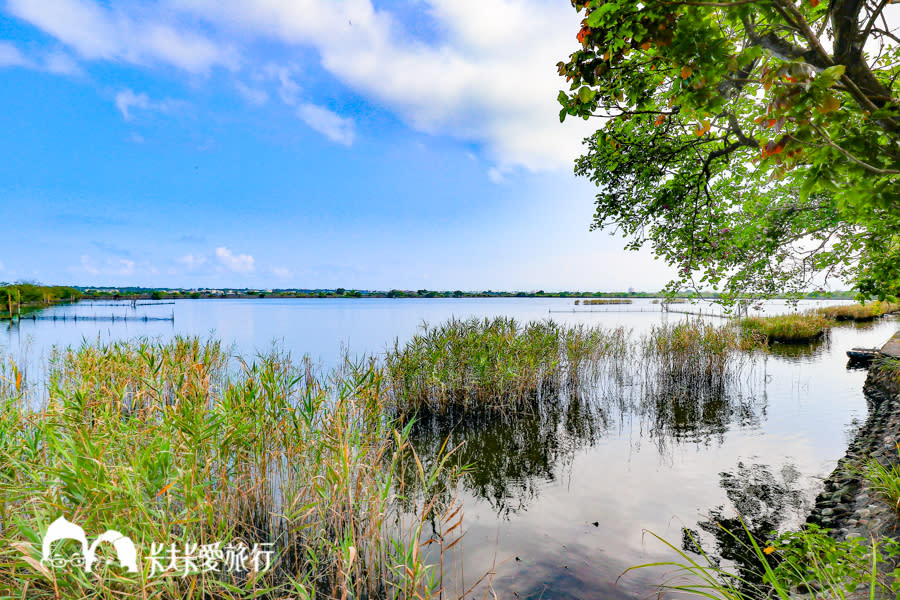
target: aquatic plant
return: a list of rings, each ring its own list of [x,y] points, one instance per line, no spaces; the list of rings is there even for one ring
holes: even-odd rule
[[[817,313],[828,318],[840,321],[844,320],[867,321],[875,319],[887,314],[900,311],[900,304],[897,303],[878,301],[865,303],[837,305],[824,307],[817,309]]]
[[[451,320],[435,327],[427,326],[401,346],[398,340],[385,356],[386,372],[391,382],[395,409],[399,414],[444,413],[450,410],[469,412],[518,409],[544,395],[558,393],[563,387],[576,385],[583,377],[595,377],[599,374],[594,368],[602,361],[619,366],[628,352],[627,331],[622,328],[608,330],[581,326],[562,326],[551,321],[532,322],[522,325],[509,318],[500,317],[493,319]]]
[[[58,352],[52,359],[46,403],[34,411],[9,383],[0,386],[0,595],[27,589],[29,598],[109,598],[126,596],[156,599],[195,598],[430,598],[442,589],[441,561],[425,561],[423,523],[435,523],[448,529],[436,532],[447,546],[459,535],[459,506],[441,504],[430,492],[437,475],[449,466],[445,452],[427,463],[415,457],[417,482],[405,482],[398,464],[413,454],[408,441],[409,428],[397,429],[386,417],[386,379],[373,363],[349,364],[329,378],[318,375],[307,361],[296,364],[277,350],[229,368],[229,359],[218,342],[183,337],[170,342],[145,341],[88,345]],[[110,529],[119,530],[146,551],[155,543],[197,544],[270,543],[275,556],[271,568],[224,572],[150,573],[150,561],[142,560],[142,570],[132,576],[115,566],[99,565],[95,576],[78,569],[54,569],[40,563],[42,533],[61,515],[94,534]],[[401,514],[399,496],[418,508],[410,514]]]
[[[666,380],[684,388],[686,392],[706,387],[719,387],[726,382],[739,352],[744,348],[741,339],[733,329],[727,326],[718,326],[697,318],[654,326],[649,334],[640,339],[640,353],[645,371],[651,371],[654,378]]]
[[[752,317],[741,319],[738,323],[748,344],[759,344],[763,345],[774,342],[789,343],[805,343],[820,339],[828,334],[832,323],[831,319],[816,313],[807,312],[763,317]]]
[[[588,299],[582,300],[582,303],[586,305],[610,305],[629,304],[633,303],[632,299],[622,298],[614,298],[610,299]]]

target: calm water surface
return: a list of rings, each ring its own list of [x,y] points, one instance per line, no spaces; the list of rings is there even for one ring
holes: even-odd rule
[[[466,537],[445,566],[458,574],[449,590],[464,588],[487,570],[495,571],[491,584],[500,598],[610,598],[648,596],[667,573],[659,570],[637,571],[615,581],[629,565],[673,558],[671,552],[644,531],[654,532],[681,548],[685,528],[695,533],[706,551],[723,555],[721,541],[714,536],[715,522],[734,516],[736,506],[753,527],[762,531],[793,526],[805,520],[806,511],[867,411],[862,389],[866,371],[848,370],[845,351],[853,346],[879,346],[897,329],[897,321],[888,319],[863,327],[836,327],[829,341],[813,346],[783,349],[744,365],[737,383],[721,397],[673,403],[622,392],[585,401],[572,400],[553,403],[538,414],[478,423],[433,424],[418,433],[417,444],[425,455],[447,437],[466,441],[460,459],[477,464],[456,491],[464,506]],[[397,338],[402,344],[423,322],[438,323],[452,317],[511,316],[523,321],[551,318],[560,322],[629,327],[638,335],[664,320],[679,320],[684,315],[661,315],[658,306],[638,300],[630,306],[592,307],[593,312],[575,312],[572,299],[526,299],[182,300],[170,305],[132,307],[84,303],[50,309],[44,315],[174,316],[174,321],[27,321],[1,330],[0,349],[30,360],[31,380],[40,380],[39,365],[52,345],[76,345],[83,340],[109,340],[142,336],[166,338],[178,334],[215,335],[245,355],[270,348],[273,341],[296,356],[307,354],[327,368],[338,364],[345,348],[355,355],[380,353]],[[790,310],[781,303],[769,303],[765,312],[776,313]]]

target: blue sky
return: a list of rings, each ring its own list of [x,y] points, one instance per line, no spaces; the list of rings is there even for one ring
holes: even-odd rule
[[[0,240],[0,279],[96,285],[481,289],[659,289],[670,271],[647,253],[625,253],[622,239],[588,230],[593,209],[591,184],[572,175],[572,162],[593,123],[558,123],[555,95],[562,86],[553,65],[572,51],[579,18],[566,0],[258,0],[167,0],[111,3],[92,0],[0,0],[0,198],[6,226]]]

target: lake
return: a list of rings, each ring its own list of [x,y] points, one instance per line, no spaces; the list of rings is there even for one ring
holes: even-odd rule
[[[679,547],[690,545],[686,527],[713,556],[728,551],[713,533],[716,522],[735,516],[735,505],[754,528],[791,528],[804,520],[809,506],[867,412],[862,386],[867,372],[848,369],[845,351],[853,346],[880,346],[898,327],[891,317],[867,326],[837,326],[826,342],[798,347],[776,347],[773,353],[745,363],[737,382],[721,397],[674,404],[622,393],[588,402],[559,403],[537,414],[517,415],[502,420],[421,428],[416,441],[424,455],[446,438],[467,441],[460,458],[475,465],[455,490],[463,505],[466,534],[448,569],[461,575],[447,580],[450,591],[468,586],[487,570],[494,570],[491,585],[500,598],[588,598],[645,597],[665,578],[666,571],[647,569],[616,578],[631,565],[673,558],[671,551],[645,532],[656,533]],[[338,365],[345,351],[354,356],[379,354],[397,338],[401,343],[415,333],[423,322],[435,324],[451,318],[510,316],[522,321],[553,318],[556,322],[628,327],[638,336],[664,320],[677,321],[685,315],[664,313],[647,299],[628,305],[577,307],[570,298],[493,298],[489,299],[280,299],[190,300],[136,307],[99,302],[53,307],[40,315],[59,318],[3,325],[0,349],[29,364],[31,382],[41,381],[40,365],[53,345],[75,345],[85,340],[186,335],[216,336],[245,356],[277,344],[297,357],[306,353],[326,369]],[[766,303],[766,315],[791,310],[782,302]],[[119,321],[85,321],[88,316],[117,316]],[[697,306],[674,304],[671,308],[697,310]],[[174,319],[140,321],[142,316]],[[719,311],[703,304],[706,313]]]

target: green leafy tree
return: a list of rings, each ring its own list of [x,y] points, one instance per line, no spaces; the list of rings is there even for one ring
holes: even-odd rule
[[[599,185],[593,228],[615,228],[626,236],[631,250],[647,245],[679,271],[667,290],[718,288],[726,301],[744,293],[759,298],[821,286],[834,278],[852,283],[862,296],[896,296],[900,290],[900,119],[897,88],[900,71],[900,8],[885,0],[609,0],[573,0],[573,7],[583,15],[576,51],[557,67],[571,86],[559,94],[561,117],[599,118],[603,124],[586,142],[586,152],[576,162],[576,173]]]

